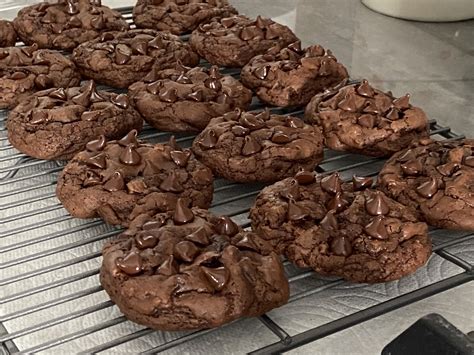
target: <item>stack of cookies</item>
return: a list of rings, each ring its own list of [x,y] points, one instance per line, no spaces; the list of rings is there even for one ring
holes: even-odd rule
[[[37,159],[70,160],[58,178],[57,197],[72,216],[79,218],[101,218],[107,223],[127,228],[115,239],[104,246],[100,280],[107,293],[129,319],[162,331],[216,327],[241,317],[257,316],[288,302],[289,290],[281,255],[299,267],[311,268],[321,275],[340,277],[353,282],[374,283],[396,280],[421,268],[431,256],[431,244],[427,224],[441,228],[474,230],[474,140],[430,141],[428,119],[423,110],[411,104],[409,94],[399,97],[372,86],[367,80],[349,81],[349,73],[329,49],[316,44],[305,47],[289,27],[259,15],[253,19],[240,14],[225,0],[138,0],[132,13],[136,28],[132,30],[120,13],[101,4],[101,0],[63,0],[52,3],[45,2],[23,8],[12,23],[0,20],[0,108],[11,108],[7,123],[9,142],[20,151]],[[239,183],[274,183],[262,189],[250,211],[251,230],[244,230],[230,218],[209,213],[215,176]],[[325,148],[388,159],[376,182],[370,177],[356,176],[345,182],[337,172],[313,172],[324,158]],[[144,122],[155,129],[167,132],[191,132],[197,135],[190,149],[182,149],[172,136],[168,143],[154,144],[138,139]],[[254,94],[267,109],[249,112]],[[282,114],[288,107],[295,112],[305,108],[304,118]],[[225,75],[221,68],[240,68],[240,76]],[[26,45],[15,48],[17,37]],[[97,88],[98,83],[116,89]],[[190,34],[188,42],[178,36]]]

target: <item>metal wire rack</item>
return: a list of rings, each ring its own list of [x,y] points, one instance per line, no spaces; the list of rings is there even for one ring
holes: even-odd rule
[[[464,245],[474,243],[474,233],[431,229],[434,246],[434,254],[426,266],[413,275],[398,281],[379,285],[354,285],[340,279],[320,277],[310,270],[297,269],[288,262],[284,262],[291,289],[289,304],[257,318],[239,320],[217,329],[188,332],[157,332],[127,321],[108,298],[98,282],[101,246],[120,231],[98,220],[80,220],[72,218],[61,206],[55,196],[56,178],[65,163],[37,160],[21,154],[9,145],[5,125],[7,111],[0,111],[0,271],[0,353],[35,352],[73,353],[128,352],[180,354],[184,352],[226,353],[245,352],[264,354],[290,350],[474,279],[472,255],[463,253]],[[244,227],[250,226],[246,213],[263,184],[237,184],[218,179],[215,184],[215,194],[212,209],[215,213],[231,215]],[[318,168],[319,172],[326,173],[338,170],[344,179],[354,175],[376,176],[384,160],[326,150],[325,159]],[[459,140],[464,137],[430,120],[431,136],[437,139]],[[156,142],[167,141],[170,135],[146,126],[140,135],[141,139]],[[185,147],[191,144],[194,136],[178,135],[178,142]],[[119,9],[131,23],[131,7]],[[304,112],[272,109],[277,112],[299,116]],[[255,98],[251,109],[263,108]],[[319,315],[314,309],[325,309],[324,316]],[[238,76],[238,70],[226,73]],[[346,297],[343,304],[337,297]]]

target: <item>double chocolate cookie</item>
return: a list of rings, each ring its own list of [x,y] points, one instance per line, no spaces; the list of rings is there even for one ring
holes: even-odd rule
[[[371,179],[354,177],[353,184],[342,184],[337,173],[324,177],[315,177],[312,173],[301,172],[293,178],[286,179],[264,189],[259,195],[250,213],[253,230],[273,245],[276,251],[282,252],[299,267],[310,267],[322,275],[339,276],[351,281],[373,283],[395,280],[413,272],[427,262],[431,252],[431,242],[427,232],[427,224],[418,221],[414,211],[389,198],[379,191],[367,189],[372,183]]]
[[[380,187],[390,196],[405,205],[412,207],[417,210],[421,217],[430,224],[442,228],[469,230],[474,230],[474,140],[467,139],[458,141],[446,142],[421,141],[419,145],[393,155],[386,163],[380,173],[378,180]]]
[[[340,151],[346,151],[379,157],[388,156],[407,147],[413,142],[428,136],[429,127],[428,120],[424,112],[420,108],[412,106],[409,102],[409,94],[396,99],[390,92],[385,93],[373,87],[365,80],[358,84],[350,85],[321,94],[316,95],[307,106],[305,116],[307,120],[321,127],[325,138],[325,143],[328,148]]]
[[[10,112],[7,123],[9,141],[14,147],[27,155],[41,159],[70,159],[75,154],[85,148],[87,142],[101,135],[109,139],[121,138],[132,129],[141,130],[143,121],[139,113],[134,110],[129,104],[129,100],[127,95],[96,90],[94,82],[90,81],[79,87],[64,89],[50,89],[39,92],[23,100]]]
[[[8,47],[15,46],[17,37],[16,33],[12,24],[10,21],[2,20],[0,20],[0,47]]]
[[[306,124],[298,118],[271,114],[267,111],[258,113],[254,112],[243,112],[237,110],[213,119],[209,124],[195,139],[192,148],[197,157],[214,171],[214,173],[232,181],[242,182],[263,181],[275,181],[293,175],[300,169],[312,170],[323,158],[322,134],[317,127]]]
[[[100,83],[119,88],[126,88],[133,83],[140,80],[152,70],[158,70],[174,67],[177,61],[181,61],[184,65],[195,66],[199,63],[199,57],[190,47],[187,43],[182,42],[177,36],[168,33],[139,29],[122,32],[108,32],[103,34],[97,39],[83,43],[74,50],[72,57],[82,75],[95,80]]]
[[[81,43],[91,40],[99,36],[102,32],[111,31],[122,31],[126,30],[130,27],[120,13],[107,7],[101,5],[101,0],[60,0],[54,3],[43,2],[23,8],[19,11],[17,16],[14,21],[14,27],[19,37],[28,45],[35,43],[41,48],[50,48],[66,50],[71,50]]]
[[[133,10],[133,15],[134,23],[140,28],[148,28],[171,32],[178,35],[187,33],[193,31],[200,24],[209,22],[212,18],[218,18],[227,17],[238,13],[226,0],[138,0]]]
[[[210,170],[194,158],[190,150],[183,150],[172,140],[167,144],[150,145],[137,140],[137,131],[133,130],[120,140],[107,142],[103,136],[85,145],[87,150],[79,153],[67,164],[58,179],[56,194],[64,206],[75,218],[92,218],[100,216],[109,224],[127,226],[132,219],[145,212],[162,212],[174,209],[178,198],[182,197],[185,203],[202,208],[208,208],[212,200],[213,186],[213,177]]]
[[[0,49],[0,109],[14,106],[23,99],[30,96],[34,92],[54,87],[64,87],[75,86],[80,83],[80,76],[73,62],[68,59],[58,52],[47,50],[38,50],[37,44],[32,46],[20,48],[16,47],[12,47]]]
[[[190,44],[197,51],[199,55],[213,64],[231,67],[242,67],[250,61],[256,55],[263,54],[272,47],[279,45],[282,47],[290,44],[298,40],[294,33],[287,26],[277,23],[270,19],[258,16],[255,21],[244,16],[234,16],[221,19],[214,19],[210,23],[201,25],[193,32],[190,38]]]
[[[219,326],[241,317],[251,317],[260,315],[287,302],[289,294],[289,288],[280,259],[271,250],[268,244],[253,233],[244,231],[229,218],[211,215],[207,210],[181,208],[174,213],[160,214],[142,221],[103,248],[103,261],[100,276],[102,286],[128,319],[158,330],[177,330],[211,328]]]
[[[346,68],[338,62],[330,50],[326,50],[319,45],[311,46],[305,49],[301,49],[301,42],[297,41],[284,48],[277,46],[272,48],[265,54],[254,57],[243,68],[241,74],[241,81],[248,87],[254,90],[258,97],[264,102],[272,105],[284,107],[289,106],[306,105],[313,96],[340,83],[349,77]]]
[[[218,68],[214,66],[209,69],[201,67],[190,69],[178,64],[176,68],[158,72],[151,72],[145,77],[144,81],[133,84],[129,89],[129,93],[135,106],[149,124],[160,130],[177,132],[190,131],[198,132],[205,128],[212,118],[219,116],[236,108],[247,109],[252,99],[252,93],[233,77],[221,75]]]

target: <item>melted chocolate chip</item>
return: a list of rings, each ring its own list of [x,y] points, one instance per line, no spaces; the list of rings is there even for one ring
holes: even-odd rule
[[[313,172],[302,170],[301,170],[294,177],[299,184],[303,185],[307,185],[313,183],[315,180],[315,173]]]
[[[142,270],[142,261],[141,257],[138,253],[134,251],[130,251],[128,254],[123,257],[120,257],[115,260],[115,263],[118,268],[125,273],[129,275],[134,275],[139,274]]]
[[[240,38],[245,41],[248,41],[261,36],[261,30],[254,26],[251,26],[243,28],[240,34]]]
[[[349,112],[356,112],[357,110],[357,106],[355,101],[355,97],[352,95],[346,95],[343,100],[338,103],[338,107],[343,110]]]
[[[191,156],[191,152],[188,150],[183,151],[175,150],[170,152],[170,156],[174,163],[179,166],[184,168],[187,164]]]
[[[178,242],[174,247],[174,253],[173,253],[176,258],[188,263],[192,262],[199,252],[199,248],[193,243],[185,240],[185,241]]]
[[[374,89],[369,85],[367,80],[363,80],[361,84],[357,86],[356,91],[358,94],[362,96],[371,98],[374,97],[375,93]]]
[[[161,37],[157,36],[152,40],[148,42],[148,46],[157,49],[164,48],[165,46]]]
[[[147,85],[146,90],[147,88],[147,91],[154,95],[156,95],[159,93],[160,89],[162,86],[163,85],[161,81],[156,81]]]
[[[155,231],[143,231],[138,234],[137,233],[136,240],[137,244],[141,249],[154,248],[158,243],[159,239],[159,235],[160,234]]]
[[[222,78],[222,76],[219,70],[219,67],[215,65],[213,65],[209,70],[209,76],[214,79],[218,79]]]
[[[249,129],[248,129],[244,127],[239,125],[234,125],[231,130],[234,135],[240,137],[247,135],[249,133]]]
[[[205,88],[206,87],[215,91],[219,91],[222,89],[222,85],[220,81],[221,80],[210,78],[209,78],[204,81]]]
[[[52,79],[47,76],[43,74],[39,74],[35,79],[35,85],[40,89],[45,89],[52,86],[53,84],[53,83]]]
[[[192,84],[192,83],[191,79],[184,75],[184,73],[183,73],[178,76],[175,81],[178,83],[183,84]]]
[[[371,115],[367,114],[363,114],[365,115],[361,115],[357,120],[357,123],[362,126],[370,129],[374,127],[375,123],[375,117]]]
[[[194,101],[198,102],[202,102],[204,97],[203,92],[201,89],[197,89],[197,90],[187,95],[187,98]]]
[[[168,176],[164,179],[160,185],[160,189],[167,192],[180,193],[184,191],[184,188],[180,182],[175,170],[172,170]]]
[[[225,286],[227,282],[229,275],[228,270],[224,267],[214,268],[210,268],[202,266],[201,269],[212,287],[214,288],[214,290],[218,291],[222,290]]]
[[[400,110],[395,107],[391,108],[390,111],[386,114],[386,118],[393,121],[398,120],[400,118],[399,114]]]
[[[214,130],[210,129],[206,130],[205,130],[198,141],[199,145],[204,149],[210,149],[215,147],[217,143],[218,139],[218,138]]]
[[[165,222],[165,218],[160,216],[156,216],[153,220],[148,221],[143,224],[142,228],[143,230],[147,230],[156,229],[164,225],[166,221]]]
[[[167,259],[165,259],[159,267],[158,266],[157,272],[159,275],[170,276],[177,274],[179,269],[179,266],[175,259],[173,255],[169,255]]]
[[[346,257],[352,254],[352,246],[350,242],[347,237],[342,236],[334,239],[331,243],[331,249],[334,254],[340,256],[346,256]]]
[[[131,165],[131,166],[140,164],[141,160],[141,158],[140,154],[136,151],[135,147],[134,143],[127,145],[123,151],[122,152],[119,158],[122,163],[126,165]]]
[[[323,190],[330,193],[335,194],[341,191],[341,180],[338,173],[336,172],[332,174],[323,178],[322,178],[320,183]]]
[[[385,228],[384,217],[382,216],[377,216],[368,224],[364,228],[367,234],[373,238],[377,239],[382,240],[388,239],[388,233],[386,227]]]
[[[240,123],[251,130],[257,130],[264,127],[266,125],[265,124],[263,120],[258,118],[252,114],[248,113],[241,115],[240,119]]]
[[[235,23],[233,18],[223,18],[220,22],[224,27],[228,28],[232,27]],[[207,30],[202,31],[204,32]]]
[[[122,138],[123,139],[118,140],[118,144],[122,146],[127,146],[131,145],[138,146],[138,139],[137,141],[138,131],[134,129],[133,129],[126,135]]]
[[[221,216],[218,220],[214,227],[216,231],[220,234],[232,237],[233,236],[239,232],[239,228],[237,224],[229,217],[225,216]]]
[[[102,169],[105,169],[107,165],[106,160],[106,155],[103,153],[99,153],[99,154],[92,156],[85,160],[85,163],[88,165]]]
[[[319,222],[320,227],[326,230],[334,230],[334,231],[338,229],[338,223],[337,219],[335,215],[336,211],[334,210],[330,210],[323,219]]]
[[[254,243],[253,239],[249,238],[250,233],[243,233],[241,239],[237,241],[237,242],[233,244],[241,249],[246,249],[256,251],[258,252],[259,250],[258,246]]]
[[[125,184],[123,176],[121,172],[117,171],[115,172],[114,172],[110,179],[103,185],[103,187],[106,191],[113,192],[120,191],[124,189],[125,188]]]
[[[220,104],[231,105],[235,102],[234,101],[229,95],[225,93],[222,93],[217,97],[216,102]]]
[[[273,135],[271,139],[272,142],[274,143],[281,144],[285,144],[292,141],[291,137],[288,135],[280,131],[276,131]]]
[[[474,156],[467,156],[469,157],[465,157],[464,160],[463,164],[469,167],[474,167]]]
[[[288,127],[295,128],[302,128],[304,127],[304,123],[301,119],[294,117],[290,117],[289,115],[287,118],[286,116],[285,122]]]
[[[186,235],[185,239],[193,242],[194,243],[204,246],[209,245],[209,242],[208,233],[205,227],[202,227],[187,236]]]
[[[66,12],[71,15],[75,15],[75,14],[79,13],[79,9],[75,3],[69,0],[66,3]]]
[[[404,109],[408,109],[410,107],[409,100],[410,96],[411,95],[407,94],[403,96],[394,100],[392,102],[395,107],[402,110]]]
[[[420,160],[414,159],[416,160],[410,160],[403,163],[400,166],[404,174],[407,175],[412,176],[420,174],[423,170],[423,166]]]
[[[337,192],[333,198],[327,203],[327,208],[330,210],[335,210],[339,212],[340,211],[346,206],[349,204],[347,200],[344,199],[342,192]]]
[[[363,190],[372,186],[373,182],[373,179],[370,177],[361,177],[354,175],[353,175],[352,179],[353,187],[354,191]]]
[[[129,99],[127,95],[125,94],[121,94],[115,97],[112,97],[111,102],[118,107],[122,109],[127,109],[129,106]]]
[[[389,207],[385,200],[385,199],[381,192],[377,191],[371,197],[366,200],[365,206],[368,213],[373,216],[384,215],[388,214],[389,212]]]
[[[194,215],[192,211],[188,207],[184,200],[181,198],[179,198],[176,204],[175,210],[173,218],[175,224],[185,224],[193,221],[194,219]]]
[[[247,156],[255,154],[261,151],[262,147],[251,135],[247,135],[244,139],[244,144],[242,148],[241,153],[243,156]]]
[[[292,221],[296,221],[301,220],[308,216],[308,214],[305,209],[297,205],[295,201],[290,200],[288,204],[288,211],[287,218]]]
[[[49,93],[49,97],[65,101],[66,99],[67,101],[67,95],[64,89],[65,88],[59,88]]]
[[[294,201],[299,199],[300,195],[299,185],[296,179],[292,179],[290,182],[289,186],[287,189],[280,191],[280,196],[288,200],[292,200]]]
[[[416,159],[416,156],[413,150],[409,149],[406,151],[399,157],[397,159],[398,162],[407,162],[407,161]]]
[[[87,187],[99,185],[101,184],[101,177],[92,171],[87,171],[86,174],[86,178],[83,183],[84,187]]]
[[[416,188],[417,193],[421,196],[428,199],[433,197],[436,193],[438,190],[438,184],[436,179],[434,178],[429,178],[431,179],[423,183]]]
[[[261,80],[265,80],[266,76],[267,77],[270,67],[271,66],[261,66],[259,67],[255,68],[253,72],[254,76]]]
[[[171,89],[160,90],[159,94],[158,95],[161,100],[168,103],[173,103],[177,101],[178,99],[177,92],[175,88],[169,88]]]
[[[89,141],[86,145],[86,149],[92,152],[97,152],[103,150],[106,144],[106,140],[104,135],[100,135],[98,139]]]
[[[131,44],[131,48],[137,52],[138,53],[144,55],[146,55],[148,50],[148,43],[144,41],[137,41]]]

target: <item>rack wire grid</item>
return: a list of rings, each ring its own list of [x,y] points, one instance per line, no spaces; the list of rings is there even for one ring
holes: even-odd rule
[[[108,298],[98,279],[102,245],[119,233],[119,229],[109,226],[98,220],[83,220],[72,218],[55,198],[55,183],[65,162],[36,160],[20,153],[9,144],[5,126],[7,111],[0,111],[0,239],[1,268],[0,287],[0,353],[31,352],[65,353],[140,352],[146,354],[165,352],[170,354],[197,353],[216,354],[242,352],[258,354],[276,353],[290,350],[456,286],[473,280],[474,233],[434,229],[430,231],[434,245],[434,252],[427,265],[414,274],[397,281],[377,285],[352,284],[341,279],[321,277],[310,270],[299,269],[284,261],[285,268],[290,284],[291,296],[288,304],[260,317],[241,319],[216,329],[180,332],[161,332],[152,330],[128,321]],[[248,210],[263,184],[236,184],[217,178],[212,212],[230,215],[244,227],[249,227]],[[317,169],[320,173],[340,172],[343,178],[348,179],[353,175],[376,176],[385,160],[326,150],[324,160]],[[459,140],[464,137],[430,120],[431,136],[437,139]],[[153,142],[168,141],[170,135],[145,126],[139,138]],[[192,143],[193,135],[177,135],[178,141],[185,148]],[[272,108],[274,112],[301,116],[304,112]],[[131,7],[117,9],[131,22]],[[263,105],[254,99],[251,110],[261,109]],[[229,75],[240,76],[238,71],[226,70]]]

